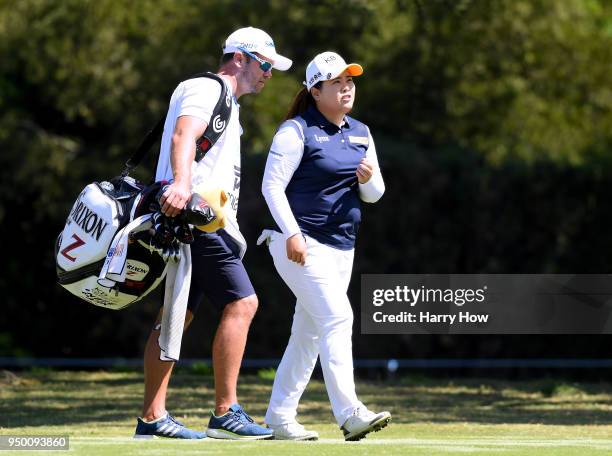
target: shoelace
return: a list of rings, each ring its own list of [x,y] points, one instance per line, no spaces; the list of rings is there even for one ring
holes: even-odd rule
[[[184,424],[179,421],[174,417],[172,415],[168,414],[168,418],[176,424],[182,427],[185,427]]]
[[[247,422],[253,423],[254,421],[244,410],[240,409],[238,411],[234,412],[237,416],[238,414],[238,420],[241,421],[247,420]]]

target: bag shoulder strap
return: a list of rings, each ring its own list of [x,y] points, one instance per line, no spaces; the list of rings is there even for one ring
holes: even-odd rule
[[[221,86],[221,92],[219,98],[211,115],[210,122],[202,136],[196,142],[196,150],[195,161],[199,162],[204,156],[214,145],[226,129],[228,123],[231,116],[231,107],[232,101],[231,96],[227,89],[226,85],[222,78],[216,74],[208,72],[196,75],[191,78],[202,77],[207,77],[216,80]]]
[[[228,93],[226,85],[220,76],[210,72],[204,72],[195,75],[185,80],[204,77],[216,80],[221,86],[221,93],[216,105],[211,116],[210,124],[212,128],[207,127],[204,133],[196,142],[196,154],[195,161],[199,162],[205,154],[217,141],[224,131],[231,115],[231,98]],[[162,135],[166,117],[165,114],[145,136],[136,151],[129,157],[121,174],[124,177],[137,167],[153,145]]]

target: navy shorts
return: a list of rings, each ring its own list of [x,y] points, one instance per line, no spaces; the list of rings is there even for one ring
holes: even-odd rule
[[[215,233],[206,233],[194,229],[195,240],[191,245],[192,275],[187,308],[195,314],[204,296],[208,298],[220,311],[227,303],[256,294],[239,255],[239,247],[224,230],[220,230]]]

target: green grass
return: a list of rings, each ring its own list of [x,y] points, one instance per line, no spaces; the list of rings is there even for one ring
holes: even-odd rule
[[[436,380],[419,377],[405,377],[383,382],[358,382],[357,388],[361,400],[375,410],[388,409],[394,417],[389,427],[359,442],[346,443],[333,420],[324,386],[319,380],[311,382],[301,402],[299,418],[302,423],[318,431],[321,437],[319,442],[291,442],[269,441],[249,442],[205,441],[193,442],[162,439],[146,442],[131,440],[136,416],[140,412],[142,397],[142,374],[134,372],[69,372],[38,370],[26,373],[0,375],[0,434],[70,435],[71,455],[172,455],[243,454],[248,452],[250,456],[293,455],[442,455],[469,453],[515,455],[603,455],[612,453],[612,388],[609,384],[567,383],[550,380],[519,382],[486,379]],[[191,371],[180,371],[173,377],[168,402],[168,409],[192,428],[204,429],[213,403],[213,378]],[[241,377],[239,392],[241,402],[257,421],[262,422],[273,380],[269,373]],[[13,454],[42,454],[38,452],[20,451]],[[1,456],[12,452],[0,451]]]

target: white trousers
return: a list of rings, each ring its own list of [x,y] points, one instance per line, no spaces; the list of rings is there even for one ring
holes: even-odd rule
[[[269,406],[265,418],[265,423],[275,425],[295,421],[299,401],[306,387],[319,355],[326,387],[336,421],[341,426],[356,408],[363,406],[356,396],[354,379],[351,336],[352,336],[353,313],[347,294],[347,290],[352,270],[354,250],[345,251],[332,248],[306,236],[307,256],[305,267],[287,259],[285,235],[276,232],[270,236],[269,247],[277,271],[297,298],[290,338],[276,374]]]

